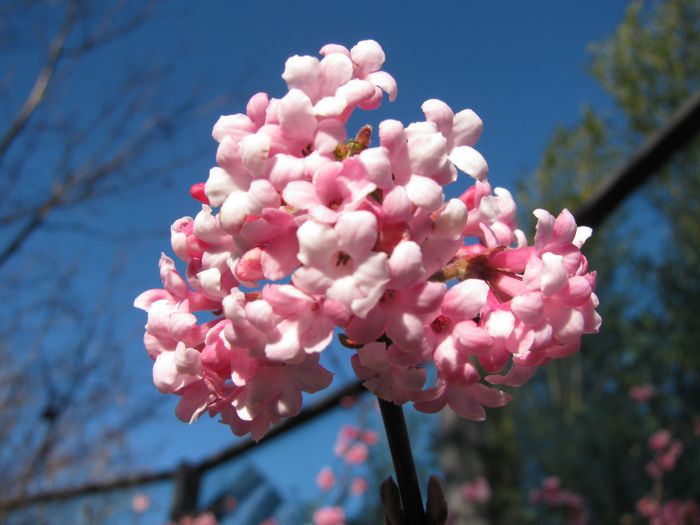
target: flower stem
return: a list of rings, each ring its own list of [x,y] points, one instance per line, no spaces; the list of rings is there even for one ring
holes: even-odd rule
[[[407,429],[402,408],[390,402],[379,399],[379,403],[399,488],[404,513],[407,525],[427,525],[427,521],[413,458]]]

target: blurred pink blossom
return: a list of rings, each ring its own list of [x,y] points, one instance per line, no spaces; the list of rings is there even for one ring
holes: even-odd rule
[[[653,385],[649,384],[644,384],[642,385],[638,385],[631,387],[629,391],[629,395],[633,402],[639,404],[643,404],[648,402],[655,394],[655,389]]]
[[[464,499],[471,503],[478,504],[488,503],[491,499],[491,489],[488,480],[482,476],[475,479],[469,482],[464,483],[460,488],[461,494]]]
[[[644,497],[637,502],[636,507],[639,514],[648,520],[649,525],[700,525],[700,508],[696,502],[692,501],[683,501],[675,499],[664,502],[659,502],[650,497]]]
[[[672,437],[671,432],[665,429],[662,429],[650,436],[648,442],[649,446],[653,451],[657,452],[668,447],[671,442]]]
[[[653,479],[657,480],[661,478],[665,472],[671,471],[675,469],[677,461],[683,450],[683,446],[681,442],[673,437],[669,430],[663,429],[658,431],[648,438],[648,443],[649,447],[654,453],[654,458],[646,466],[646,473]]]
[[[147,495],[143,494],[136,494],[132,497],[131,506],[133,511],[137,513],[142,513],[146,511],[150,507],[150,503],[151,503],[150,499]]]
[[[342,507],[324,507],[316,511],[313,516],[314,524],[317,525],[344,525],[345,521],[345,514]]]
[[[363,443],[356,443],[350,447],[347,452],[344,456],[346,461],[351,464],[355,465],[363,463],[367,460],[369,453],[367,446]]]
[[[209,512],[206,512],[195,517],[189,516],[182,518],[177,522],[177,525],[218,525],[218,521],[213,513]]]
[[[372,445],[376,444],[379,440],[379,435],[377,431],[371,430],[366,430],[361,435],[361,439],[368,445]]]
[[[556,476],[551,476],[543,480],[538,488],[534,489],[530,494],[530,499],[533,504],[542,505],[554,510],[559,510],[565,513],[567,520],[567,525],[586,525],[588,520],[584,501],[580,495],[568,490],[562,489],[561,484],[561,479]]]
[[[367,490],[368,484],[365,478],[361,477],[357,477],[353,479],[351,484],[350,491],[353,496],[358,496],[364,494]]]
[[[218,525],[218,521],[213,513],[207,512],[200,515],[194,520],[193,525]]]
[[[340,402],[340,406],[345,409],[347,409],[351,408],[355,405],[356,401],[356,399],[352,396],[347,396],[347,395],[342,398]]]
[[[316,478],[316,482],[320,489],[324,491],[328,491],[334,486],[335,482],[335,475],[330,467],[326,466],[321,469]]]

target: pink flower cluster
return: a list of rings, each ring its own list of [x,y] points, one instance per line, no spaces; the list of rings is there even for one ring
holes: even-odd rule
[[[538,505],[542,505],[551,509],[560,511],[564,513],[567,519],[567,525],[586,525],[588,520],[584,502],[581,496],[561,487],[561,479],[555,475],[544,479],[539,487],[533,490],[530,494],[530,499],[533,504]]]
[[[355,467],[366,462],[369,456],[369,446],[375,445],[379,439],[378,433],[373,430],[364,430],[352,425],[343,425],[340,430],[334,448],[334,453],[344,461],[346,469]],[[331,467],[325,465],[317,475],[316,482],[320,489],[324,491],[330,491],[336,483],[336,476]],[[367,490],[367,483],[365,479],[359,476],[354,476],[350,486],[350,493],[354,496],[359,496]]]
[[[351,138],[345,126],[355,109],[377,109],[385,92],[392,101],[398,92],[394,78],[382,70],[385,55],[378,43],[367,39],[350,48],[328,44],[319,51],[323,57],[295,56],[287,61],[283,75],[289,90],[278,100],[260,92],[251,98],[244,113],[220,117],[212,132],[219,148],[207,181],[192,187],[191,194],[204,203],[196,216],[177,219],[171,229],[172,252],[187,266],[183,278],[172,259],[163,254],[159,264],[164,288],[145,292],[134,303],[149,314],[144,343],[154,362],[152,378],[159,391],[179,395],[178,417],[191,422],[203,413],[217,414],[238,434],[260,439],[274,423],[300,412],[303,392],[312,393],[329,386],[333,375],[319,363],[319,354],[329,347],[336,327],[345,331],[340,341],[355,350],[351,365],[366,387],[381,398],[399,404],[411,401],[419,411],[435,412],[447,405],[467,419],[484,420],[484,407],[499,407],[510,401],[510,395],[488,385],[522,386],[547,361],[577,352],[581,335],[599,330],[595,277],[580,249],[592,230],[578,226],[566,209],[557,217],[537,209],[535,243],[529,246],[515,222],[516,207],[509,192],[488,184],[486,161],[474,147],[482,132],[482,120],[470,109],[455,112],[436,98],[422,104],[425,120],[405,126],[395,119],[380,122],[376,136],[368,125]],[[474,183],[461,197],[447,200],[442,188],[458,179],[458,171],[473,177]],[[437,381],[426,387],[426,366],[435,364]]]
[[[349,425],[344,425],[340,430],[334,447],[334,451],[336,455],[344,459],[348,464],[355,465],[363,463],[368,459],[369,452],[367,447],[376,444],[379,439],[378,433],[373,430],[363,430],[355,426]]]
[[[636,508],[638,513],[647,520],[650,525],[700,525],[700,507],[694,501],[683,501],[676,499],[662,500],[663,493],[664,475],[676,468],[678,459],[683,450],[683,445],[679,440],[674,438],[670,431],[666,429],[660,429],[649,437],[648,442],[649,449],[653,452],[655,458],[646,465],[647,473],[653,481],[653,488],[650,494],[643,497],[637,501]]]
[[[690,501],[681,501],[676,499],[664,502],[660,502],[656,499],[652,497],[645,497],[638,501],[636,507],[640,515],[646,519],[650,525],[700,525],[700,507],[696,502]]]
[[[667,429],[662,429],[649,437],[648,443],[649,447],[654,454],[654,458],[646,466],[647,474],[653,479],[660,479],[664,473],[675,469],[677,461],[683,450],[683,444],[678,440],[673,438],[672,434]]]

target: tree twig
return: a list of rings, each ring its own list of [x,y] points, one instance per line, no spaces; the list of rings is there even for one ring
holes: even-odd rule
[[[77,2],[73,1],[69,4],[67,15],[61,28],[51,43],[48,56],[44,65],[39,73],[27,98],[0,141],[0,163],[13,142],[20,134],[34,112],[44,99],[56,66],[63,53],[67,39],[75,23],[77,14]]]

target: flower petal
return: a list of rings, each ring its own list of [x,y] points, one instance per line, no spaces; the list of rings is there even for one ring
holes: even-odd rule
[[[361,152],[359,156],[360,161],[367,171],[367,178],[374,183],[380,188],[384,189],[388,189],[394,186],[392,175],[392,168],[387,148],[381,147],[369,148]]]
[[[350,50],[352,61],[357,66],[356,74],[361,78],[370,73],[380,70],[385,60],[385,55],[383,50],[379,44],[373,40],[364,40],[359,42],[354,46]]]
[[[405,186],[406,195],[411,202],[417,206],[422,208],[429,212],[435,211],[439,209],[443,202],[443,198],[442,187],[435,181],[427,177],[413,175]]]
[[[349,253],[353,257],[362,258],[370,252],[376,241],[377,237],[377,219],[371,212],[362,210],[342,214],[339,219],[335,227],[335,231],[338,237],[338,248]]]
[[[280,100],[280,125],[283,135],[302,144],[302,148],[308,144],[312,143],[317,127],[317,122],[310,99],[305,93],[297,89],[292,89]]]
[[[456,320],[465,320],[472,319],[477,316],[486,303],[489,287],[485,281],[478,279],[466,279],[448,290],[444,298],[442,309],[443,313],[449,317]]]
[[[449,160],[460,170],[477,180],[481,181],[486,179],[488,174],[488,166],[483,156],[476,150],[469,146],[459,146],[452,149],[449,156]]]
[[[483,122],[473,110],[466,109],[459,112],[454,116],[453,123],[453,128],[454,146],[474,146],[478,141],[483,129]]]
[[[394,249],[389,260],[389,266],[391,278],[387,288],[394,289],[405,289],[415,284],[425,272],[422,263],[422,255],[420,247],[414,241],[402,241]]]

